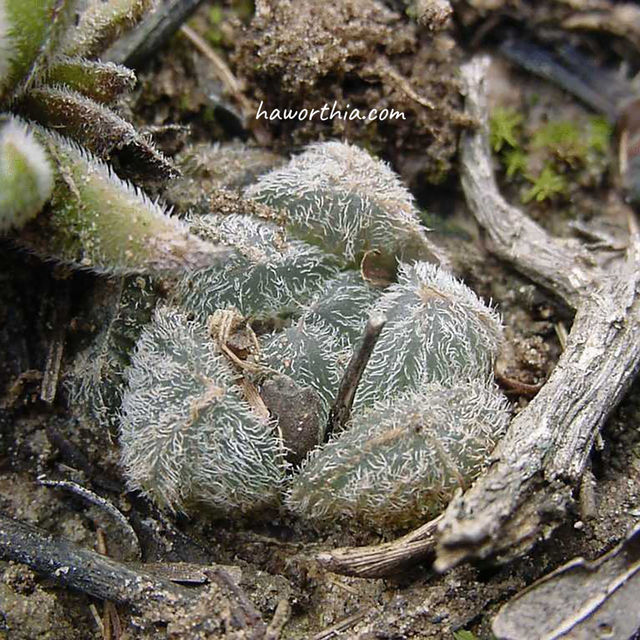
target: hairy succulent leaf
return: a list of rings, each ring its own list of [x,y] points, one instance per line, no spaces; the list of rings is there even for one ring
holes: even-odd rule
[[[322,289],[305,309],[304,317],[307,322],[320,323],[332,327],[345,347],[353,346],[361,336],[367,320],[369,308],[380,295],[380,291],[366,284],[358,271],[345,271],[324,284]]]
[[[12,89],[26,77],[28,76],[36,60],[41,53],[54,21],[59,3],[58,0],[41,0],[37,1],[15,0],[2,0],[1,4],[5,23],[5,37],[10,45],[4,47],[9,50],[6,62],[8,68],[0,78],[0,98],[4,97],[6,91]]]
[[[398,283],[390,286],[374,306],[375,311],[385,314],[388,319],[369,361],[358,389],[354,406],[360,407],[406,388],[415,388],[424,382],[439,382],[446,384],[472,379],[490,380],[501,338],[501,326],[498,314],[480,300],[472,290],[449,274],[435,266],[424,262],[419,262],[412,265],[400,264]]]
[[[193,313],[202,321],[219,309],[231,306],[236,307],[244,316],[264,317],[274,315],[283,315],[300,312],[302,304],[322,288],[325,281],[337,273],[335,261],[317,249],[299,241],[288,241],[278,226],[243,215],[221,215],[211,214],[191,218],[191,231],[210,242],[234,246],[234,253],[225,264],[185,275],[177,287],[177,298],[180,305]]]
[[[261,361],[270,368],[291,377],[299,385],[310,387],[316,391],[322,403],[322,424],[326,423],[329,410],[333,402],[348,359],[335,331],[323,324],[306,322],[301,318],[291,326],[281,331],[265,335],[261,340]]]
[[[178,311],[166,307],[157,309],[152,325],[141,334],[128,374],[128,387],[123,399],[121,437],[123,465],[131,488],[141,490],[158,504],[174,511],[186,511],[197,504],[203,504],[220,511],[249,511],[274,503],[283,483],[286,466],[283,449],[272,424],[255,416],[242,397],[229,368],[201,325],[189,321]]]
[[[89,60],[82,58],[70,58],[62,57],[55,61],[46,73],[47,84],[55,86],[63,86],[97,102],[102,103],[111,103],[122,93],[133,88],[136,78],[134,73],[128,68],[109,62],[104,62]]]
[[[139,190],[116,177],[107,165],[61,137],[39,129],[39,135],[54,161],[56,176],[50,206],[45,212],[23,229],[18,240],[40,255],[77,266],[113,274],[120,273],[170,271],[202,267],[228,257],[228,250],[214,246],[190,234],[184,224],[166,214],[160,205],[152,201]]]
[[[352,417],[350,428],[331,440],[324,448],[315,450],[303,465],[287,498],[287,504],[293,511],[316,522],[357,521],[373,527],[393,529],[410,526],[435,516],[444,507],[458,487],[465,487],[478,475],[507,426],[509,418],[506,400],[496,388],[478,380],[447,387],[433,382],[416,391],[412,390],[377,403]]]
[[[337,254],[348,263],[355,263],[368,251],[379,251],[381,264],[389,268],[394,267],[396,258],[413,259],[437,259],[437,253],[426,237],[415,212],[412,196],[386,163],[371,157],[367,152],[355,146],[338,142],[326,142],[312,145],[302,154],[293,158],[285,167],[271,171],[246,190],[248,196],[273,207],[286,210],[288,229],[304,240],[321,246],[326,251]]]
[[[133,155],[152,172],[159,173],[159,177],[172,177],[176,174],[172,164],[135,130],[133,126],[107,107],[75,91],[62,87],[43,87],[30,91],[22,96],[15,105],[18,110],[37,122],[71,138],[103,159],[115,152]]]
[[[110,0],[106,2],[102,0],[88,0],[87,6],[78,16],[78,23],[76,28],[69,30],[61,47],[61,52],[68,56],[79,56],[89,58],[97,56],[123,32],[137,24],[145,14],[149,10],[156,4],[156,0]]]
[[[40,212],[51,193],[53,185],[53,177],[50,163],[43,149],[23,123],[13,117],[5,123],[0,122],[0,234],[12,228],[19,228]]]

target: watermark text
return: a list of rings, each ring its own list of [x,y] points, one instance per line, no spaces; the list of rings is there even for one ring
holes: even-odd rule
[[[304,108],[300,109],[276,108],[269,111],[265,109],[261,100],[255,119],[263,118],[268,121],[279,120],[294,120],[303,121],[318,118],[322,121],[337,119],[353,121],[358,120],[370,121],[377,120],[406,120],[404,112],[385,108],[379,110],[374,108],[364,112],[357,108],[350,108],[350,104],[344,109],[340,109],[336,101],[331,105],[325,104],[320,109],[314,108],[310,109]]]

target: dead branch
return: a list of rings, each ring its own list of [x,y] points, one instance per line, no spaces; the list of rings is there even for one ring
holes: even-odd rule
[[[547,535],[564,520],[588,460],[592,445],[601,427],[632,381],[640,365],[640,301],[636,292],[640,270],[638,234],[632,233],[623,269],[607,271],[597,266],[584,249],[574,243],[553,238],[516,208],[506,203],[499,193],[493,176],[487,133],[487,113],[484,86],[488,58],[476,58],[463,67],[467,112],[482,124],[478,129],[465,135],[461,144],[462,182],[470,209],[491,240],[491,250],[526,275],[563,299],[577,310],[565,350],[546,384],[526,408],[513,420],[505,437],[496,449],[492,465],[467,492],[454,498],[447,509],[439,529],[436,569],[445,570],[467,559],[492,557],[510,559],[526,551],[543,535]]]
[[[442,516],[438,517],[406,535],[396,540],[378,545],[359,547],[344,547],[316,555],[317,562],[326,569],[335,573],[363,578],[380,578],[395,574],[404,568],[410,563],[415,563],[422,559],[433,558],[436,544],[435,532]]]
[[[260,640],[265,636],[266,626],[258,613],[223,569],[208,571],[207,575],[212,581],[205,588],[191,589],[131,567],[62,539],[57,538],[43,531],[0,514],[0,558],[25,564],[37,572],[51,578],[65,586],[78,590],[97,598],[129,607],[141,617],[136,622],[146,625],[168,624],[168,637],[183,637],[214,638],[225,637],[224,633],[243,629],[243,638]]]
[[[387,322],[386,316],[379,314],[374,314],[369,318],[360,343],[356,348],[348,364],[340,384],[335,401],[330,411],[326,430],[324,436],[326,443],[332,434],[341,431],[350,418],[351,411],[359,383],[382,330]]]

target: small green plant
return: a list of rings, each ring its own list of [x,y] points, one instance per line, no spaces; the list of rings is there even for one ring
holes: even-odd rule
[[[553,120],[543,124],[530,133],[526,128],[522,116],[512,109],[497,108],[491,117],[491,143],[501,162],[507,179],[523,187],[521,197],[522,203],[541,202],[560,197],[567,197],[574,183],[582,185],[598,185],[607,169],[612,130],[605,118],[593,117],[579,121]],[[543,166],[536,175],[529,174],[529,167]],[[532,184],[525,189],[525,179]]]
[[[589,119],[588,136],[587,143],[590,149],[595,152],[604,155],[608,153],[611,147],[611,142],[613,134],[613,127],[604,116],[594,116]]]
[[[520,175],[525,175],[528,167],[528,158],[526,153],[520,148],[514,148],[503,152],[503,159],[507,178],[512,179]]]
[[[491,112],[490,121],[490,143],[493,150],[497,153],[501,151],[506,146],[516,149],[519,145],[519,133],[524,119],[523,115],[512,108],[498,107]]]
[[[537,129],[532,136],[530,142],[532,149],[542,149],[547,151],[550,155],[572,166],[585,163],[588,150],[588,146],[585,141],[585,137],[575,122],[559,120],[549,122]]]
[[[550,165],[546,165],[537,177],[528,179],[534,184],[522,195],[522,200],[525,204],[532,201],[541,202],[559,196],[565,196],[568,192],[568,184],[565,178],[561,175]]]
[[[479,640],[478,636],[476,636],[473,632],[466,630],[459,630],[453,632],[454,640]]]
[[[509,419],[505,399],[493,385],[491,375],[501,335],[500,317],[466,286],[432,263],[407,260],[396,265],[398,281],[382,292],[370,286],[353,267],[361,255],[375,249],[396,261],[408,247],[424,247],[409,197],[389,169],[360,150],[338,143],[315,145],[284,168],[265,175],[247,193],[284,208],[284,222],[272,214],[261,220],[249,215],[189,215],[190,232],[207,242],[234,246],[228,263],[184,275],[176,283],[169,307],[160,307],[139,339],[130,366],[122,402],[121,439],[125,471],[131,487],[142,490],[164,508],[187,511],[202,503],[220,512],[249,511],[276,503],[285,493],[285,477],[289,473],[287,506],[305,519],[334,522],[349,518],[380,529],[403,527],[436,513],[457,487],[465,485],[478,473]],[[326,445],[319,445],[344,372],[370,313],[382,313],[388,318],[358,388],[350,422]],[[246,319],[260,319],[258,342],[245,323]],[[316,444],[299,471],[291,473],[290,462],[299,463]],[[254,337],[244,356],[240,335]],[[341,237],[324,218],[343,225]]]

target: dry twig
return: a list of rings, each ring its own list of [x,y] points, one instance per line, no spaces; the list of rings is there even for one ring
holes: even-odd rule
[[[325,432],[325,442],[335,432],[342,430],[349,419],[356,392],[363,373],[387,320],[386,316],[376,313],[369,318],[360,343],[354,352],[343,376],[333,405],[330,411],[327,428]]]
[[[484,82],[489,58],[476,58],[462,68],[468,114],[483,124],[477,131],[465,133],[461,146],[462,182],[469,207],[490,240],[491,251],[552,292],[577,311],[564,351],[548,381],[534,399],[512,422],[507,434],[495,451],[493,463],[468,491],[452,500],[440,525],[436,567],[443,571],[467,559],[492,557],[510,559],[528,550],[541,536],[547,535],[564,520],[600,429],[632,381],[640,365],[640,301],[636,292],[640,271],[640,239],[632,228],[624,267],[609,271],[599,268],[579,244],[550,237],[543,229],[500,196],[493,174],[487,135],[487,115]]]
[[[42,486],[69,491],[86,501],[97,506],[117,522],[125,533],[130,542],[132,548],[139,559],[142,555],[140,543],[135,531],[123,513],[118,509],[109,501],[75,482],[65,481],[48,480],[42,476],[38,478],[38,483]]]
[[[80,547],[68,541],[56,538],[34,527],[19,522],[0,514],[0,558],[25,564],[37,572],[49,577],[66,586],[83,592],[100,599],[127,606],[138,616],[136,623],[140,626],[158,629],[166,627],[168,637],[200,638],[204,640],[230,636],[241,630],[247,640],[264,640],[266,627],[259,614],[225,571],[218,569],[206,572],[210,581],[206,586],[190,589]]]
[[[406,567],[408,563],[414,563],[420,559],[429,557],[434,555],[436,539],[435,532],[441,517],[440,516],[404,536],[394,541],[376,545],[361,547],[345,547],[322,553],[316,556],[317,561],[326,569],[339,574],[364,578],[379,578],[391,575]]]

